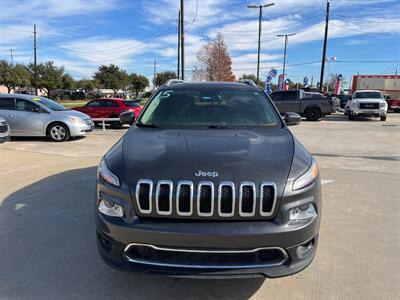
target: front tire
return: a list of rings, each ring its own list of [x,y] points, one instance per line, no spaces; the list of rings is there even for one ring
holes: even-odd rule
[[[316,107],[313,107],[306,109],[305,114],[306,119],[309,121],[316,121],[322,118],[322,113],[320,109]]]
[[[380,119],[382,121],[386,121],[387,116],[385,115],[386,116],[381,116]]]
[[[354,119],[355,121],[355,116],[350,113],[348,115],[349,120],[353,121]]]
[[[70,138],[70,133],[68,128],[65,124],[61,123],[55,123],[50,125],[47,132],[48,132],[48,137],[54,142],[61,142],[68,141]]]

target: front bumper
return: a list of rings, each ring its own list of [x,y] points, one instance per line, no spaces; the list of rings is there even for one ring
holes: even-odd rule
[[[72,137],[81,136],[83,136],[87,134],[88,133],[93,131],[94,126],[93,121],[90,125],[88,124],[82,124],[78,125],[72,124],[68,124],[69,129]]]
[[[378,117],[381,116],[385,116],[387,113],[387,109],[364,109],[354,108],[350,108],[349,114],[350,113],[351,115],[366,116],[374,116]]]
[[[9,134],[5,135],[1,135],[0,133],[0,143],[2,143],[6,142],[10,140],[10,138]]]
[[[307,192],[291,195],[280,200],[280,212],[273,221],[197,221],[133,217],[127,221],[120,218],[109,217],[96,212],[97,239],[99,252],[105,262],[116,269],[147,274],[161,274],[173,276],[192,277],[250,277],[259,276],[272,278],[290,275],[301,271],[311,263],[315,255],[318,242],[318,234],[320,222],[321,198],[320,183],[307,188]],[[126,254],[127,246],[133,243],[137,243],[181,250],[188,249],[194,252],[208,250],[226,252],[234,250],[248,250],[260,248],[278,248],[284,250],[286,258],[281,264],[257,266],[239,265],[235,267],[201,267],[190,265],[168,265],[130,261]],[[304,203],[313,203],[317,210],[317,216],[306,222],[293,224],[289,223],[281,213],[298,205],[304,205]],[[104,198],[112,199],[123,198],[121,193],[113,191],[99,183],[98,188],[98,195],[109,194]],[[300,255],[297,247],[312,244],[312,249],[305,255]],[[197,257],[193,256],[194,262]]]

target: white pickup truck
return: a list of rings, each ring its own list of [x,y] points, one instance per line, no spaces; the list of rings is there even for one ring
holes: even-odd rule
[[[347,103],[345,108],[345,112],[348,116],[349,120],[353,120],[358,116],[365,116],[380,117],[381,122],[386,120],[388,105],[381,91],[375,90],[359,90],[354,93],[352,97]]]

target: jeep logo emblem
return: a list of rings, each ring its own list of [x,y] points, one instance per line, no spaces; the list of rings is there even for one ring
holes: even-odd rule
[[[208,172],[200,170],[198,170],[195,174],[195,176],[200,177],[211,177],[213,178],[218,177],[218,172],[210,172],[210,171]]]

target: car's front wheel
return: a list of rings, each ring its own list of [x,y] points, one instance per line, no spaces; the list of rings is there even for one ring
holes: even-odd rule
[[[312,108],[308,108],[305,112],[305,116],[308,121],[316,121],[320,119],[323,116],[322,113],[320,109],[316,107],[310,107]]]
[[[47,134],[50,139],[55,142],[62,142],[66,141],[70,139],[70,135],[68,127],[65,124],[61,123],[53,123],[55,124],[51,124],[48,129],[48,134]]]
[[[385,115],[386,116],[381,116],[380,119],[382,121],[386,121],[387,116]]]

